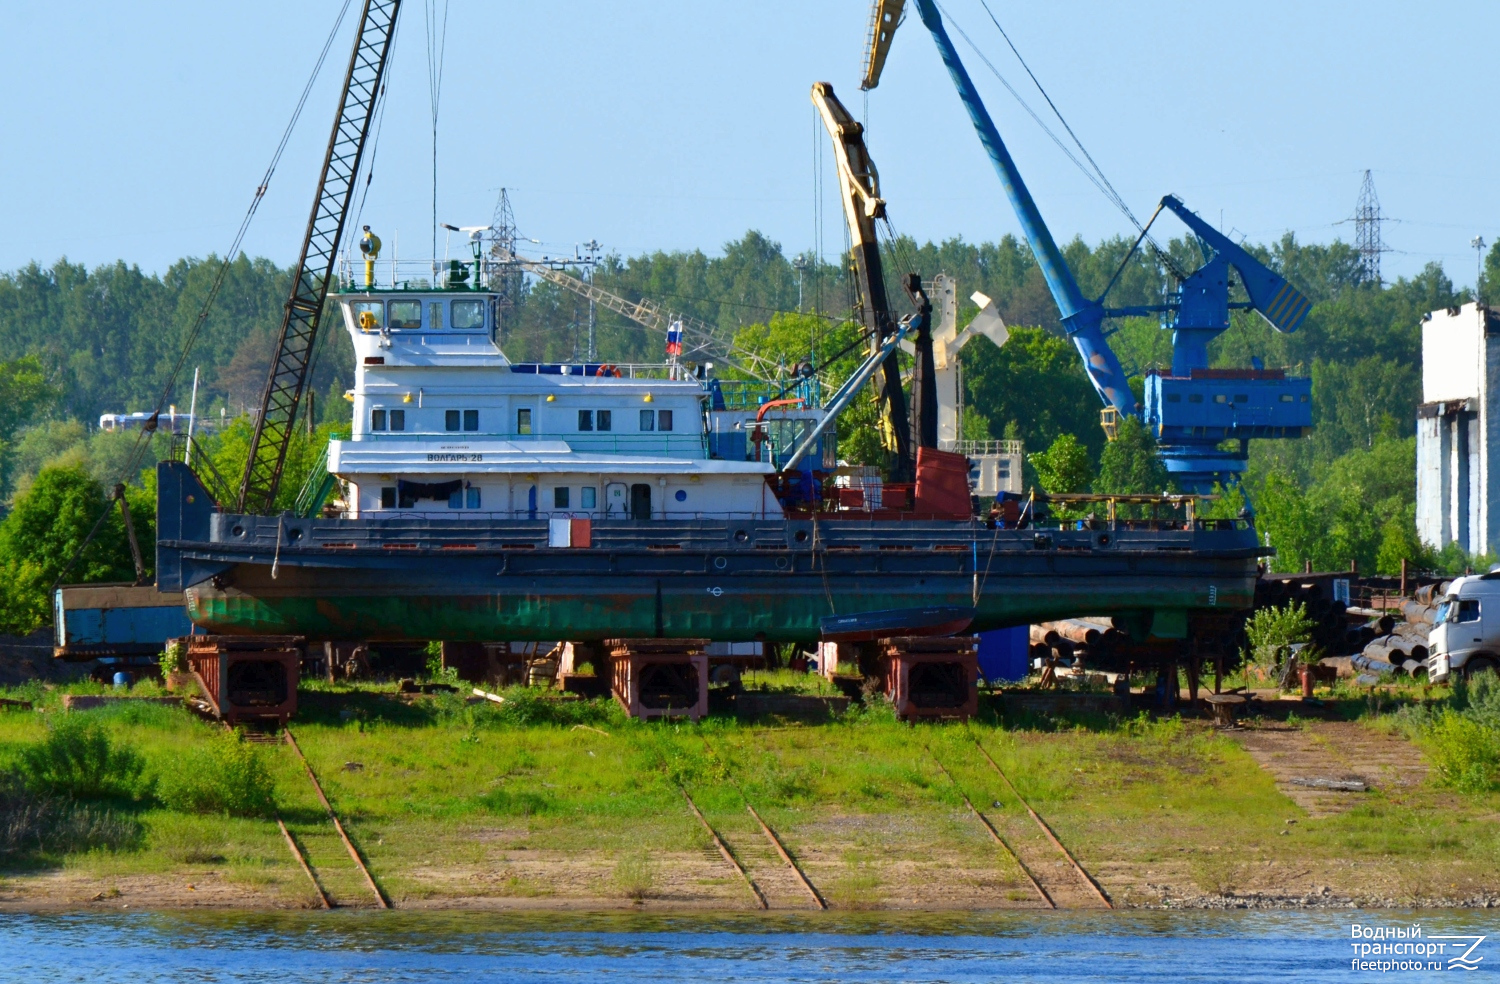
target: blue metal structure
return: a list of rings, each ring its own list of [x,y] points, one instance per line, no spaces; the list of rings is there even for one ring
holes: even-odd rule
[[[1203,266],[1182,280],[1175,294],[1162,305],[1105,308],[1104,296],[1092,301],[1085,298],[1053,239],[943,25],[935,0],[915,0],[921,18],[931,35],[1016,214],[1060,311],[1063,325],[1082,358],[1091,382],[1108,408],[1120,414],[1139,415],[1153,431],[1169,474],[1186,492],[1210,492],[1216,483],[1229,483],[1244,471],[1249,439],[1298,437],[1311,426],[1310,379],[1286,376],[1283,370],[1209,368],[1208,344],[1228,327],[1231,309],[1254,309],[1281,332],[1296,331],[1312,304],[1290,284],[1198,217],[1173,196],[1163,197],[1160,208],[1171,210],[1194,232],[1207,259]],[[1127,375],[1106,341],[1105,318],[1158,314],[1173,331],[1174,357],[1170,375],[1147,374],[1143,405],[1138,405],[1128,385]],[[1230,267],[1237,272],[1249,301],[1230,302]],[[1238,442],[1238,448],[1222,449],[1224,442]]]

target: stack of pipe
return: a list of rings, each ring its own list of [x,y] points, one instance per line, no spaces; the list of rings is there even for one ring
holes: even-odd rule
[[[1095,669],[1113,670],[1120,661],[1116,653],[1120,644],[1128,640],[1128,634],[1114,627],[1110,619],[1068,619],[1035,624],[1030,627],[1030,651],[1033,659],[1047,659],[1067,665],[1085,665]]]
[[[1296,578],[1264,577],[1257,584],[1254,606],[1258,609],[1301,603],[1314,624],[1310,641],[1326,654],[1343,655],[1355,652],[1372,641],[1380,634],[1378,628],[1363,624],[1361,616],[1351,614],[1344,602],[1332,596],[1332,577],[1321,576],[1304,580]]]
[[[1372,620],[1369,627],[1384,631],[1369,641],[1352,661],[1354,667],[1368,672],[1415,676],[1425,675],[1425,661],[1429,655],[1428,640],[1438,600],[1446,594],[1451,582],[1444,581],[1437,584],[1424,586],[1402,605],[1402,620],[1398,623],[1391,615]]]

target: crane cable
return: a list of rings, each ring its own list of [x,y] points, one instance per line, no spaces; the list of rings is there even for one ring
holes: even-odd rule
[[[208,318],[273,176],[353,0],[345,0],[296,103],[290,118],[248,207],[231,245],[224,255],[202,306],[167,377],[149,420],[141,429],[121,470],[115,489],[92,529],[59,571],[51,589],[55,591],[97,535],[115,499],[122,497],[124,484],[138,469],[145,452],[157,430],[157,423],[161,409],[168,404],[192,348]]]
[[[1131,223],[1145,238],[1156,257],[1179,279],[1184,279],[1175,263],[1155,239],[1146,234],[1146,229],[1113,186],[1056,106],[998,21],[985,0],[979,0],[991,20],[1083,156],[1088,162],[1088,167],[1049,126],[1011,84],[940,2],[936,4],[944,16],[995,77],[1042,130],[1080,171]]]
[[[428,0],[424,9],[424,20],[426,31],[426,47],[432,134],[432,263],[437,263],[437,237],[438,123],[443,70],[445,56],[448,13],[448,2],[444,0],[441,21],[439,20],[436,0]]]

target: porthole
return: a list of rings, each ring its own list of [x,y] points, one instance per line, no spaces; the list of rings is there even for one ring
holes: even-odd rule
[[[776,567],[780,570],[785,570],[788,566],[788,558],[783,556],[776,557]]]
[[[727,558],[722,556],[718,556],[713,559],[713,565],[716,570],[724,570],[727,566]]]
[[[684,490],[677,490],[674,496],[677,502],[684,502],[687,498],[687,492]]]
[[[794,535],[794,540],[799,543],[807,542],[809,536],[808,532],[804,530],[799,530]]]
[[[737,530],[733,536],[734,542],[743,543],[748,541],[749,537],[748,532],[744,530]]]
[[[232,535],[238,537],[243,537],[245,533],[244,528],[239,525],[235,525],[231,530]]]
[[[302,530],[299,528],[292,528],[288,530],[288,539],[292,541],[300,540],[302,536]]]

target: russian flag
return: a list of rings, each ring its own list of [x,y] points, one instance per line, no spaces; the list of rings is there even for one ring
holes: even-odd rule
[[[670,323],[667,333],[666,346],[666,355],[671,356],[679,356],[682,352],[682,324],[679,319]]]

